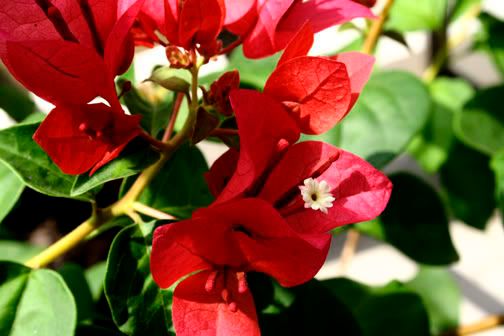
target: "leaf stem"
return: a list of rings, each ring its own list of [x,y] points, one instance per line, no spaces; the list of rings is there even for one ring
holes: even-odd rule
[[[394,3],[394,0],[387,0],[383,9],[378,19],[374,21],[367,36],[362,49],[362,52],[368,54],[372,54],[375,48],[383,30],[384,25],[388,17],[391,8]]]
[[[134,202],[132,206],[135,211],[137,212],[156,219],[161,220],[174,220],[177,218],[176,217],[156,209],[148,206],[139,202]]]
[[[94,231],[98,227],[116,217],[135,214],[135,202],[144,190],[159,172],[173,154],[186,140],[191,138],[194,130],[196,120],[198,104],[197,92],[198,88],[198,74],[201,63],[194,62],[195,65],[191,68],[192,80],[192,96],[189,114],[181,131],[176,134],[173,138],[164,144],[161,157],[156,163],[146,169],[142,172],[128,191],[122,198],[112,205],[104,209],[96,209],[93,205],[93,215],[71,232],[25,263],[26,266],[34,268],[45,267],[58,258],[76,246]]]
[[[495,328],[499,326],[504,325],[504,314],[502,315],[492,315],[487,317],[473,324],[468,325],[459,327],[453,330],[441,334],[441,336],[462,336],[469,335],[480,332]]]

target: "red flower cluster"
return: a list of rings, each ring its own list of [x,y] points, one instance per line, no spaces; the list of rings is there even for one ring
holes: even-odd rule
[[[345,22],[356,17],[374,17],[368,8],[349,0],[284,0],[280,1],[274,0],[186,0],[182,1],[174,0],[147,0],[139,17],[139,25],[135,29],[137,41],[145,46],[163,42],[155,33],[156,29],[162,33],[171,45],[176,45],[187,50],[196,49],[202,54],[209,57],[222,53],[222,42],[217,38],[224,30],[235,35],[237,42],[243,42],[244,55],[250,58],[261,58],[275,53],[284,49],[305,23],[309,23],[315,33],[331,26]]]
[[[133,57],[134,45],[129,32],[144,1],[81,0],[76,1],[35,0],[31,1],[12,0],[0,2],[0,57],[12,74],[27,88],[57,106],[44,121],[33,138],[47,152],[62,171],[68,174],[81,174],[91,169],[91,173],[116,157],[129,141],[140,133],[138,117],[124,114],[115,91],[114,77],[128,69]],[[89,104],[95,97],[102,97],[109,104]]]

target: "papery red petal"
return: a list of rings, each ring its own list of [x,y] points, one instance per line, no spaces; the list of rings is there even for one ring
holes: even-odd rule
[[[330,58],[345,64],[349,76],[352,95],[350,109],[353,107],[366,83],[368,82],[372,72],[375,60],[373,56],[357,52],[345,52],[332,57]]]
[[[234,172],[236,168],[239,156],[239,152],[235,148],[231,148],[227,151],[216,160],[210,169],[205,175],[205,178],[208,185],[210,191],[214,197],[218,197],[227,184]]]
[[[216,287],[208,293],[205,289],[205,284],[210,273],[211,272],[201,272],[188,278],[180,283],[175,289],[173,297],[172,315],[176,333],[180,336],[230,336],[234,335],[251,336],[256,336],[260,335],[254,302],[250,291],[243,293],[238,293],[238,284],[236,278],[232,276],[231,272],[227,272],[228,276],[227,285],[225,288],[222,281],[218,281]],[[224,288],[228,289],[229,295],[232,298],[237,310],[235,312],[228,304],[223,301],[221,293]]]
[[[236,116],[240,137],[240,155],[236,171],[220,195],[217,201],[222,202],[237,196],[253,185],[258,180],[275,157],[288,145],[296,142],[300,135],[298,127],[283,106],[267,95],[251,90],[233,90],[229,96]]]
[[[37,3],[33,1],[10,0],[10,1],[0,1],[0,55],[5,63],[6,44],[7,41],[38,40],[57,40],[62,38],[51,22]]]
[[[81,174],[87,171],[99,163],[104,164],[114,158],[110,153],[122,148],[134,137],[139,133],[138,118],[125,115],[120,117],[107,106],[102,104],[95,104],[91,105],[61,105],[55,108],[46,118],[35,133],[33,138],[45,151],[65,174]],[[79,128],[83,123],[91,130],[100,130],[104,134],[99,138],[88,135]],[[120,132],[115,127],[119,124]],[[129,129],[123,128],[129,125]]]
[[[273,204],[277,203],[284,197],[289,197],[292,192],[301,200],[298,186],[303,185],[303,181],[307,178],[313,177],[322,173],[340,156],[340,149],[326,143],[318,141],[305,141],[293,145],[288,149],[282,158],[269,174],[265,183],[258,197],[264,199]]]
[[[201,257],[194,254],[177,240],[177,228],[189,221],[184,221],[176,223],[164,225],[156,229],[153,236],[153,241],[150,262],[150,268],[154,281],[162,288],[168,288],[181,278],[193,272],[209,269],[213,267]]]
[[[201,44],[201,48],[206,49],[211,49],[216,43],[217,38],[223,26],[225,14],[224,0],[186,0],[183,4],[179,19],[179,44],[186,49],[190,49],[197,43]]]
[[[280,50],[276,45],[276,31],[278,24],[293,2],[294,0],[273,1],[265,0],[260,0],[258,3],[258,14],[257,21],[254,28],[247,36],[243,44],[243,51],[246,57],[251,58],[259,58],[271,55]],[[298,29],[293,32],[292,38],[306,20],[304,20],[298,28]]]
[[[277,67],[286,62],[294,58],[302,56],[306,56],[311,48],[314,42],[314,34],[310,22],[307,21],[292,39],[287,46],[280,59],[278,63]]]
[[[279,23],[276,30],[275,41],[276,50],[282,50],[306,21],[310,22],[315,33],[332,26],[344,23],[358,17],[371,18],[375,17],[373,13],[367,7],[354,2],[351,0],[312,0],[308,1],[299,1],[295,2]]]
[[[233,34],[241,36],[247,33],[253,26],[257,18],[257,0],[242,0],[238,1],[234,0],[225,0],[226,14],[225,23],[224,21],[225,28]]]
[[[141,13],[148,17],[155,23],[156,29],[160,31],[162,34],[166,34],[166,26],[165,24],[166,14],[165,10],[168,5],[166,0],[145,0],[144,4],[142,8]]]
[[[62,103],[81,104],[86,103],[105,92],[110,92],[113,84],[107,75],[107,71],[101,58],[92,50],[71,42],[61,41],[39,41],[7,42],[7,62],[16,78],[27,88],[42,98],[54,104]]]
[[[291,111],[291,115],[297,122],[302,132],[309,134],[320,134],[330,129],[346,115],[351,101],[350,82],[346,68],[343,63],[320,57],[311,57],[307,56],[293,59],[280,65],[271,75],[266,83],[264,92],[287,105]]]
[[[297,231],[314,234],[322,232],[326,232],[339,226],[370,220],[378,216],[386,208],[392,189],[392,185],[389,179],[381,172],[376,169],[369,163],[355,155],[340,149],[340,157],[316,180],[325,180],[331,188],[332,194],[336,199],[327,214],[310,209],[303,209],[287,217],[287,220]]]
[[[105,63],[112,76],[120,74],[127,70],[133,58],[134,45],[132,41],[129,33],[144,3],[144,0],[136,0],[125,12],[119,19],[112,29],[106,41],[104,59],[105,57]]]

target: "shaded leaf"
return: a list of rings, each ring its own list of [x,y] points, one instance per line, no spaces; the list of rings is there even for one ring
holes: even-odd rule
[[[4,163],[0,162],[0,224],[7,215],[8,215],[17,202],[25,186],[24,182],[7,166]]]
[[[41,247],[22,242],[14,241],[10,241],[4,240],[0,242],[0,260],[16,262],[21,263],[25,262],[43,250]]]
[[[0,108],[4,110],[11,117],[16,121],[20,122],[30,115],[35,111],[35,105],[33,101],[30,97],[27,91],[24,90],[19,87],[9,84],[0,84],[0,97],[2,97],[0,100]]]
[[[168,329],[171,325],[171,311],[170,313],[171,292],[167,290],[161,290],[153,280],[150,271],[150,243],[136,224],[125,228],[117,235],[111,246],[107,262],[107,269],[104,288],[114,321],[121,331],[129,335],[169,335]],[[147,234],[153,230],[154,223],[140,223]]]
[[[501,151],[492,158],[491,165],[496,177],[496,198],[498,202],[498,205],[502,214],[504,214],[504,151]]]
[[[439,265],[449,264],[458,260],[458,256],[450,236],[448,219],[442,202],[435,190],[416,177],[405,173],[400,173],[390,177],[394,187],[391,198],[387,207],[381,216],[371,224],[357,225],[358,229],[366,234],[373,235],[378,239],[382,239],[394,246],[406,255],[418,262],[426,264]],[[371,225],[380,225],[380,229],[373,229]],[[377,232],[381,236],[376,236]]]
[[[93,298],[88,284],[85,277],[83,268],[77,264],[67,263],[58,269],[58,273],[61,275],[74,297],[77,309],[78,321],[82,321],[93,317],[94,307]]]
[[[91,292],[93,298],[96,302],[99,299],[103,291],[105,277],[106,271],[106,266],[107,268],[106,262],[100,262],[88,268],[85,272],[85,276]]]
[[[448,203],[453,216],[478,229],[484,229],[496,206],[494,197],[495,185],[494,176],[490,168],[490,158],[485,155],[466,146],[459,142],[457,142],[452,149],[445,164],[441,167],[440,174],[442,185],[446,192]]]

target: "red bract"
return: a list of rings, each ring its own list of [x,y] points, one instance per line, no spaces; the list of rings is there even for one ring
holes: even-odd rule
[[[324,143],[312,141],[289,145],[295,142],[291,136],[292,128],[278,128],[279,123],[266,123],[276,113],[278,121],[288,113],[278,103],[254,91],[238,90],[231,93],[231,101],[235,111],[240,134],[240,155],[227,154],[216,162],[207,176],[214,193],[219,195],[215,203],[220,203],[243,197],[258,197],[267,201],[275,207],[293,228],[300,232],[315,234],[326,232],[338,226],[372,219],[380,214],[385,207],[390,196],[392,186],[387,177],[359,157]],[[305,207],[298,187],[308,178],[326,182],[329,186],[329,191],[335,199],[327,214]],[[237,165],[235,170],[216,171],[224,165],[220,160],[225,160],[227,166]],[[257,141],[260,136],[266,139]]]
[[[177,335],[215,335],[230,334],[259,335],[253,299],[249,291],[246,280],[246,272],[254,271],[266,273],[277,279],[283,286],[294,286],[305,282],[312,278],[320,268],[325,259],[329,246],[330,234],[313,237],[303,237],[296,233],[270,204],[260,199],[241,199],[197,211],[192,219],[161,227],[155,230],[151,258],[151,271],[156,282],[163,288],[171,287],[180,277],[196,272],[200,272],[182,281],[175,289],[173,303],[173,320]]]
[[[103,104],[93,104],[89,105],[60,105],[53,110],[42,123],[34,135],[34,139],[46,152],[65,174],[80,174],[91,169],[90,175],[103,165],[117,157],[120,152],[126,145],[130,141],[140,133],[139,122],[139,116],[129,116],[120,111],[115,111],[110,107]]]
[[[286,46],[307,21],[310,23],[312,28],[315,33],[332,26],[346,22],[357,17],[374,17],[371,11],[366,7],[350,0],[311,0],[307,1],[295,0],[276,1],[258,0],[258,16],[255,25],[244,41],[243,46],[244,54],[250,58],[259,58],[271,55],[285,48]]]
[[[90,96],[96,93],[109,100],[114,96],[113,77],[127,69],[133,57],[133,45],[129,35],[129,31],[144,1],[111,1],[86,0],[76,1],[63,0],[55,1],[43,0],[24,1],[16,0],[1,2],[0,10],[0,56],[13,75],[31,91],[54,104],[59,102],[74,103],[87,102]]]
[[[233,89],[237,89],[240,83],[240,79],[239,72],[235,70],[224,73],[221,77],[212,84],[206,98],[208,104],[214,105],[218,112],[226,116],[231,116],[233,112],[230,103],[229,98],[229,94]]]

